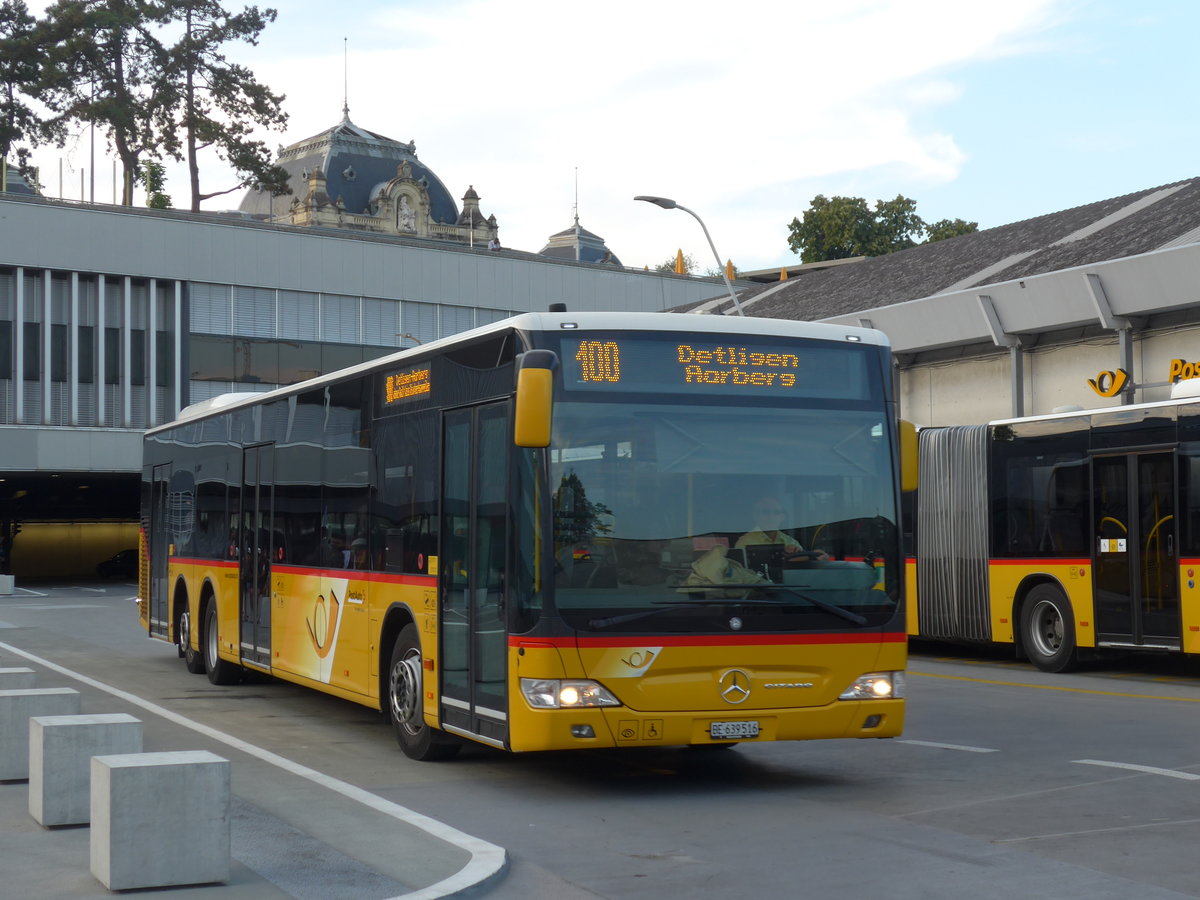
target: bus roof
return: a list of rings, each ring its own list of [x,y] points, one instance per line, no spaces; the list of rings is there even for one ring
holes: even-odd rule
[[[811,322],[754,317],[628,312],[590,312],[547,312],[525,313],[380,357],[304,381],[263,392],[236,392],[219,395],[184,407],[175,420],[147,430],[148,435],[171,429],[181,423],[218,414],[307,390],[434,353],[495,333],[511,330],[535,332],[569,329],[709,333],[723,337],[735,335],[768,335],[889,346],[888,338],[883,332],[867,328]]]
[[[1111,414],[1174,407],[1181,407],[1200,404],[1200,397],[1182,397],[1173,399],[1136,404],[1129,404],[1091,408],[1077,408],[1033,416],[1017,417],[988,421],[988,426],[1011,425],[1025,423],[1061,420],[1104,414]]]

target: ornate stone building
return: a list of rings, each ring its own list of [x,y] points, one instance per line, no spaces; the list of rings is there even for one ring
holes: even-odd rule
[[[486,247],[499,233],[495,217],[482,214],[477,193],[472,186],[463,194],[461,211],[438,176],[418,159],[414,142],[401,143],[353,124],[346,109],[342,121],[331,129],[284,148],[277,162],[288,172],[292,195],[274,198],[262,191],[247,191],[238,211],[258,219],[300,226],[339,228]]]
[[[552,235],[545,246],[539,251],[539,255],[560,259],[620,266],[621,262],[606,245],[604,239],[582,227],[576,214],[572,227]]]

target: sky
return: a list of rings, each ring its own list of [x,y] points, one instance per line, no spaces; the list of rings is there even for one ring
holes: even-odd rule
[[[786,228],[818,194],[863,197],[871,204],[903,193],[927,222],[958,217],[988,228],[1200,175],[1200,118],[1194,111],[1200,75],[1200,4],[1192,0],[742,0],[741,4],[703,0],[611,0],[600,5],[542,0],[278,0],[278,17],[255,46],[230,48],[230,57],[251,67],[260,81],[286,96],[287,129],[260,135],[273,148],[317,134],[340,122],[345,101],[354,124],[397,140],[415,141],[418,156],[458,199],[473,185],[485,215],[495,215],[505,247],[537,252],[575,216],[629,267],[656,266],[683,250],[704,270],[730,259],[741,272],[797,264]],[[63,195],[77,200],[92,154],[86,137],[36,153],[47,195]],[[715,257],[695,217],[632,200],[639,193],[671,197],[703,219],[717,249]],[[97,145],[95,198],[112,200],[112,162]],[[201,169],[205,190],[233,185],[232,172],[214,156]],[[177,207],[188,207],[186,170],[171,164],[166,190]],[[205,209],[236,209],[240,192],[206,202]]]

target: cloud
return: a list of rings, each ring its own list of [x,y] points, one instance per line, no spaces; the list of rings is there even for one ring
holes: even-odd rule
[[[628,264],[655,264],[680,247],[705,263],[713,255],[691,217],[631,202],[637,192],[672,196],[704,215],[721,252],[743,269],[789,262],[785,223],[804,210],[812,196],[882,171],[898,185],[942,184],[955,180],[967,155],[938,112],[960,96],[959,74],[983,59],[1021,52],[1028,42],[1043,41],[1063,6],[1056,0],[1015,0],[993,5],[965,4],[957,0],[867,0],[724,3],[615,0],[597,8],[537,0],[384,3],[348,0],[338,5],[350,49],[346,65],[341,34],[332,32],[316,47],[312,4],[285,7],[258,50],[230,54],[251,64],[262,81],[287,94],[288,132],[268,137],[268,145],[293,142],[331,127],[340,118],[346,69],[351,117],[357,124],[400,140],[415,139],[419,155],[459,198],[470,184],[482,195],[484,212],[496,214],[507,246],[538,251],[550,234],[569,226],[578,168],[581,221]],[[182,206],[186,178],[170,169],[170,190]],[[203,177],[228,180],[217,163],[207,161]],[[226,197],[214,207],[237,205]]]

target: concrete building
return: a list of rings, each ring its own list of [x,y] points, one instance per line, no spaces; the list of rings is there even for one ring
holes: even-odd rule
[[[467,233],[451,239],[333,227],[311,220],[302,225],[274,224],[249,215],[207,215],[50,201],[26,194],[0,194],[0,534],[13,539],[11,565],[16,575],[90,572],[101,559],[135,542],[142,430],[170,420],[186,405],[229,391],[267,390],[525,311],[542,310],[555,301],[579,310],[658,311],[712,295],[721,283],[509,250],[489,251]],[[467,229],[490,227],[467,204]],[[414,185],[407,177],[385,182],[402,193]]]
[[[897,356],[904,416],[922,425],[969,424],[1013,416],[1045,414],[1065,405],[1090,408],[1168,399],[1178,383],[1200,374],[1200,179],[1190,179],[883,256],[789,268],[787,280],[744,288],[739,295],[746,315],[873,326],[888,334]],[[688,311],[733,314],[731,300],[715,292],[712,300],[689,307]]]

